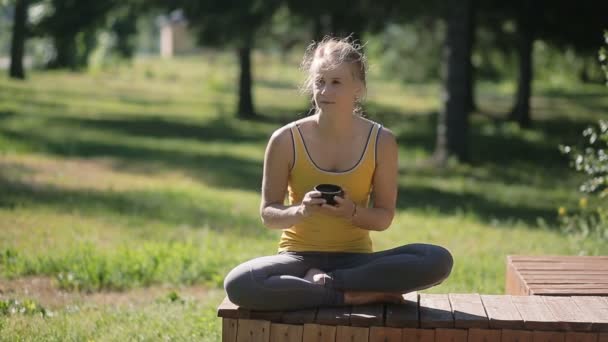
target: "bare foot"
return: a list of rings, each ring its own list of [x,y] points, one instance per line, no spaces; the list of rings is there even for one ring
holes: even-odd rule
[[[390,303],[401,304],[405,303],[403,296],[403,294],[396,292],[383,292],[361,291],[344,291],[344,299],[346,304],[356,305],[376,303]]]
[[[326,278],[330,277],[323,271],[319,269],[314,268],[310,268],[307,272],[304,278],[312,283],[320,285],[324,285],[325,283]]]

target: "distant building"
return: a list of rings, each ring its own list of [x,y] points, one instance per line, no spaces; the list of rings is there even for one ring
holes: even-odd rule
[[[167,16],[159,16],[158,21],[160,28],[160,53],[163,58],[170,58],[176,55],[192,54],[197,51],[196,43],[194,37],[188,28],[188,24],[182,10],[175,10]]]

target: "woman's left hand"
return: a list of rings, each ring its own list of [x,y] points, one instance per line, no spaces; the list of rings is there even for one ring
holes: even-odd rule
[[[321,212],[334,216],[341,217],[348,219],[350,219],[353,215],[355,207],[355,203],[351,200],[346,190],[342,190],[344,191],[344,197],[333,196],[335,201],[336,201],[336,205],[330,205],[326,203],[321,205]]]

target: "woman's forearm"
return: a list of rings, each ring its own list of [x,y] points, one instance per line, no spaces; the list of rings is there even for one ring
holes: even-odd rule
[[[356,211],[355,215],[351,219],[352,224],[360,228],[375,231],[382,231],[388,228],[392,222],[394,216],[394,212],[388,209],[382,208],[368,208],[357,205]]]
[[[261,213],[261,217],[263,224],[269,228],[274,229],[287,229],[300,222],[303,216],[300,209],[300,205],[294,205],[288,206],[277,204],[273,204],[267,206],[262,209]]]

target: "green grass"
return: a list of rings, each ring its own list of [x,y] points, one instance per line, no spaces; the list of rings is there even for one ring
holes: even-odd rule
[[[297,61],[283,65],[276,56],[255,55],[255,105],[264,120],[242,121],[234,119],[236,68],[230,55],[210,54],[201,57],[175,60],[137,59],[134,63],[85,74],[62,72],[33,72],[25,83],[0,77],[0,256],[0,275],[5,281],[33,275],[51,277],[56,287],[69,291],[99,292],[136,289],[160,284],[208,286],[212,294],[204,300],[150,302],[125,308],[87,303],[54,308],[51,315],[29,314],[0,314],[0,340],[58,340],[191,339],[193,335],[211,341],[218,340],[219,326],[214,311],[223,295],[221,287],[224,275],[241,261],[275,253],[280,232],[263,227],[258,215],[264,149],[271,132],[286,122],[302,116],[308,102],[296,91],[302,76],[297,70]],[[525,130],[497,119],[510,108],[513,84],[477,84],[478,111],[471,117],[471,165],[453,164],[445,170],[436,170],[423,163],[433,151],[440,89],[437,84],[405,85],[383,80],[374,73],[369,78],[368,115],[393,130],[398,139],[400,160],[398,212],[390,229],[372,235],[376,251],[414,242],[436,243],[450,248],[456,260],[451,278],[428,292],[464,292],[503,293],[505,256],[511,254],[607,254],[608,248],[603,243],[564,236],[557,227],[556,213],[558,206],[577,207],[579,194],[575,191],[581,179],[558,152],[557,144],[577,142],[583,128],[608,110],[605,87],[589,85],[560,89],[538,86],[532,100],[534,128]]]

